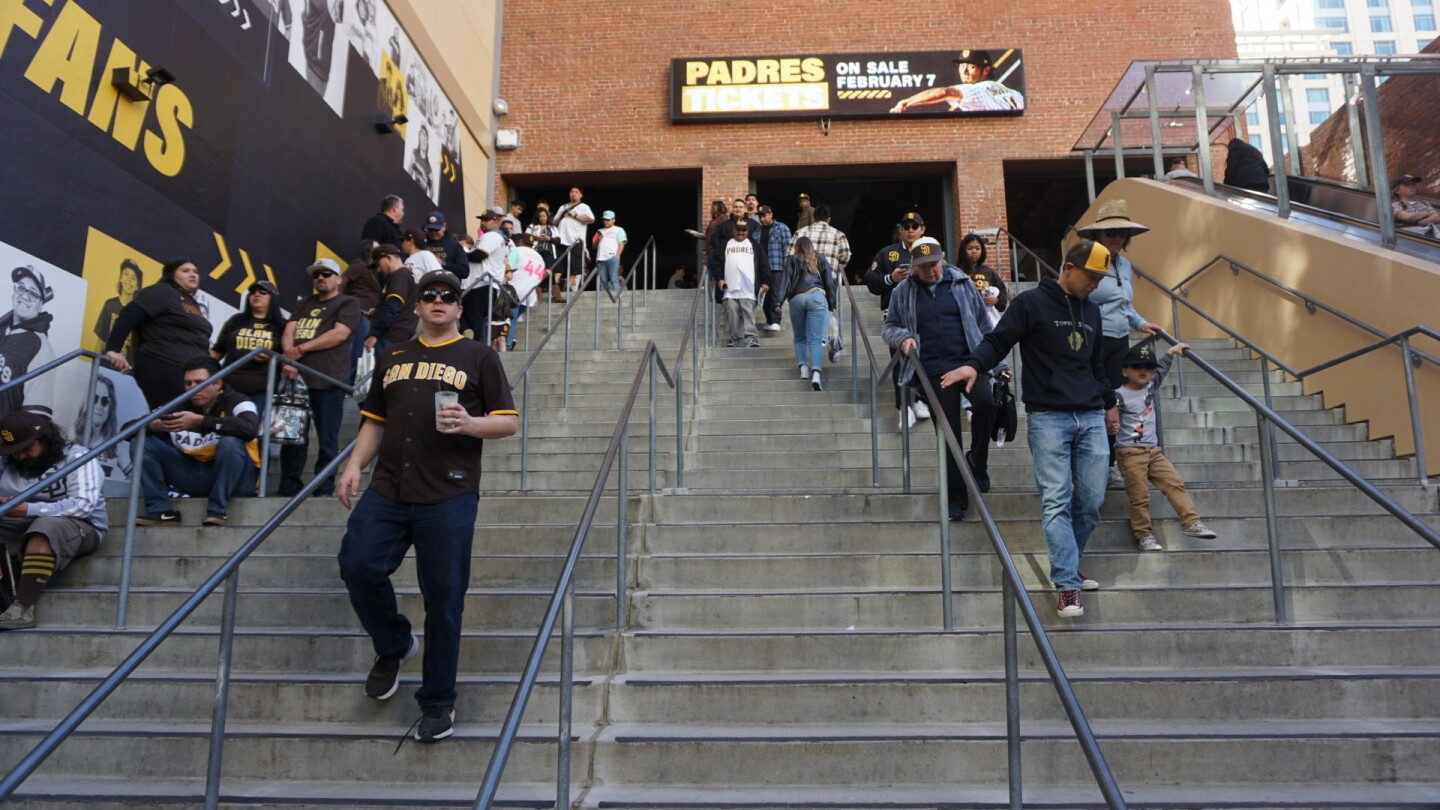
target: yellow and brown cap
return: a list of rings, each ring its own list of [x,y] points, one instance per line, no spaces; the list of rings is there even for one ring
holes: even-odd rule
[[[917,212],[910,212],[905,214],[900,220],[900,224],[904,225],[908,223],[923,227],[925,224],[923,217]]]
[[[1080,239],[1068,250],[1065,256],[1066,263],[1091,273],[1103,276],[1108,275],[1108,266],[1110,253],[1105,247],[1090,239]]]

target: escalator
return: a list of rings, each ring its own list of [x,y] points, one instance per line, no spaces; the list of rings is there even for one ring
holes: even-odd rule
[[[1287,178],[1291,206],[1290,221],[1322,229],[1338,236],[1378,248],[1382,247],[1374,193],[1325,179],[1314,177],[1291,176]],[[1275,215],[1278,207],[1275,196],[1216,183],[1214,187],[1216,196],[1248,211]],[[1397,243],[1393,249],[1402,254],[1440,265],[1440,241],[1396,229]],[[1171,181],[1172,186],[1203,194],[1203,186],[1198,178]]]

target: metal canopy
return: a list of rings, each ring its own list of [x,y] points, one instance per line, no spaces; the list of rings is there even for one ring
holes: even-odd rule
[[[1283,219],[1291,215],[1284,143],[1299,144],[1294,132],[1295,110],[1282,118],[1283,107],[1289,104],[1288,76],[1304,74],[1339,74],[1344,78],[1348,95],[1354,94],[1349,116],[1354,164],[1367,170],[1380,212],[1387,211],[1390,192],[1377,96],[1378,83],[1391,76],[1440,76],[1440,54],[1400,54],[1388,55],[1283,57],[1256,59],[1133,61],[1071,149],[1084,155],[1090,201],[1096,197],[1094,159],[1098,155],[1113,156],[1117,178],[1125,178],[1125,155],[1152,155],[1155,178],[1164,175],[1163,155],[1195,153],[1205,194],[1215,193],[1209,148],[1215,133],[1232,126],[1235,113],[1251,105],[1256,93],[1264,97],[1271,151],[1275,156],[1274,187],[1277,214]],[[1378,222],[1383,246],[1392,247],[1396,244],[1394,219],[1381,215]],[[1362,135],[1357,105],[1364,107],[1365,125]]]
[[[1217,64],[1212,60],[1185,60],[1181,61],[1133,61],[1078,139],[1071,151],[1090,151],[1097,154],[1110,154],[1114,147],[1113,133],[1115,115],[1120,115],[1120,141],[1124,149],[1143,148],[1147,151],[1154,145],[1149,124],[1150,95],[1147,85],[1147,68],[1154,68],[1155,100],[1162,122],[1161,147],[1193,150],[1199,147],[1191,73],[1192,66]],[[1205,81],[1207,143],[1208,136],[1228,124],[1236,110],[1247,106],[1251,96],[1261,79],[1258,68],[1253,75],[1239,74],[1207,75]],[[1175,69],[1182,72],[1160,71],[1161,67]]]

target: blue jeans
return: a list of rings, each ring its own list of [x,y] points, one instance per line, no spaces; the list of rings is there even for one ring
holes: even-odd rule
[[[171,510],[173,505],[168,493],[171,488],[195,496],[208,496],[207,512],[216,515],[228,515],[228,503],[232,497],[243,494],[254,495],[257,477],[257,468],[251,459],[245,442],[236,437],[224,436],[217,443],[213,460],[208,462],[198,460],[182,452],[164,435],[148,435],[146,439],[142,478],[146,514]]]
[[[617,256],[616,258],[597,260],[598,276],[600,282],[613,292],[617,292],[619,288],[618,278],[618,274],[620,266],[620,260]]]
[[[813,370],[820,370],[824,359],[828,333],[829,316],[826,295],[822,292],[811,292],[791,298],[789,303],[794,337],[794,348],[797,365],[807,365]]]
[[[521,304],[512,308],[510,312],[510,326],[507,337],[507,342],[506,347],[507,351],[513,351],[519,331],[519,322],[520,316],[526,312],[528,308],[525,304]]]
[[[1080,559],[1099,518],[1099,510],[1105,496],[1109,452],[1103,410],[1076,412],[1029,412],[1027,435],[1033,459],[1035,480],[1042,499],[1042,526],[1048,549],[1051,581],[1058,590],[1079,590],[1081,586],[1078,569]]]
[[[319,446],[313,471],[318,473],[339,454],[339,434],[347,393],[338,389],[323,389],[309,388],[308,392],[311,408],[312,427],[318,440]],[[281,479],[280,490],[282,495],[293,495],[302,488],[302,477],[308,445],[308,436],[307,444],[283,446],[281,452]],[[313,494],[324,497],[334,493],[334,476],[327,478]]]
[[[456,681],[465,597],[470,581],[470,560],[479,495],[463,494],[437,504],[421,505],[392,501],[370,489],[364,492],[349,519],[338,557],[340,571],[356,615],[371,638],[377,656],[403,656],[409,649],[412,628],[409,619],[399,612],[391,576],[396,571],[413,544],[417,576],[425,610],[423,682],[415,697],[423,709],[451,707],[456,701]]]

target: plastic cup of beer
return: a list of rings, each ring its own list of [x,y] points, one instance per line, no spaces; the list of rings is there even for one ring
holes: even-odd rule
[[[459,392],[453,391],[438,391],[435,395],[436,421],[436,429],[442,431],[452,426],[450,425],[442,424],[440,414],[445,407],[452,404],[458,404],[459,398]]]

